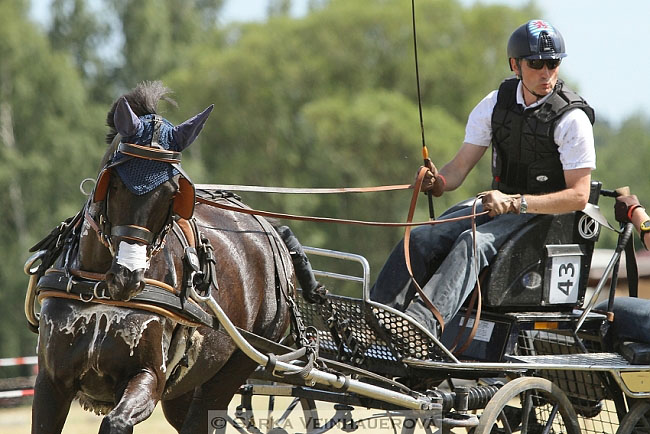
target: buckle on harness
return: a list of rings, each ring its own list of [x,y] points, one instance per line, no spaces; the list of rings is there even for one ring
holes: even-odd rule
[[[95,298],[100,299],[110,299],[111,297],[106,295],[106,287],[102,288],[101,294],[98,294],[98,288],[101,283],[103,283],[102,281],[98,281],[94,286],[93,289],[93,293]]]
[[[185,248],[184,255],[188,265],[189,265],[193,272],[198,273],[201,271],[200,266],[198,255],[196,249],[193,247],[189,246]]]

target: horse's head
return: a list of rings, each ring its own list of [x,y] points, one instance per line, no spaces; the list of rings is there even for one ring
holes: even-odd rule
[[[112,300],[129,300],[144,288],[144,276],[152,256],[162,248],[165,236],[171,228],[174,214],[187,219],[192,216],[195,201],[193,184],[180,168],[181,152],[196,139],[213,107],[209,107],[199,114],[177,126],[155,114],[137,116],[131,108],[126,98],[122,97],[116,104],[113,118],[115,127],[120,136],[120,143],[100,173],[92,200],[103,203],[98,217],[102,240],[113,256],[112,264],[106,275],[106,282]]]

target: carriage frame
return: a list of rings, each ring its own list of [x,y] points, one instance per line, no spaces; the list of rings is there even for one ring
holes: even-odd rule
[[[338,425],[348,433],[359,427],[353,415],[354,407],[376,409],[378,416],[402,417],[402,432],[450,432],[461,429],[474,433],[506,432],[633,433],[645,426],[650,400],[650,345],[626,341],[614,350],[605,337],[608,325],[613,318],[604,311],[593,311],[596,300],[605,293],[608,280],[610,294],[615,290],[621,254],[632,236],[633,226],[629,224],[620,230],[618,246],[590,297],[585,298],[586,275],[581,275],[578,291],[556,305],[542,301],[537,310],[525,301],[523,306],[488,306],[479,320],[478,332],[459,355],[449,350],[464,332],[466,339],[477,313],[463,308],[439,340],[405,313],[370,300],[370,267],[364,256],[320,248],[304,247],[311,259],[319,256],[354,263],[359,269],[358,274],[343,274],[325,270],[313,270],[318,277],[355,283],[361,286],[361,298],[329,294],[325,304],[310,304],[299,295],[295,298],[304,324],[317,331],[320,363],[302,376],[294,375],[305,364],[275,362],[272,369],[267,369],[270,357],[264,354],[289,352],[294,348],[247,339],[218,314],[219,307],[207,298],[197,297],[209,306],[240,348],[261,364],[252,379],[240,389],[240,403],[229,421],[240,432],[262,432],[255,424],[253,397],[266,397],[269,412],[273,409],[276,396],[290,396],[292,401],[268,432],[286,432],[281,425],[298,406],[302,409],[303,420],[312,421],[303,428],[310,433],[325,432]],[[586,250],[572,243],[548,245],[545,254],[549,261],[574,255],[587,273],[596,236]],[[334,403],[335,414],[325,422],[318,418],[317,402]],[[600,190],[600,184],[595,183],[595,203],[600,195],[616,196],[615,192]],[[586,213],[573,213],[575,223],[584,225]],[[537,296],[549,301],[549,289],[540,288]],[[548,270],[549,264],[537,264],[539,268]],[[511,405],[518,397],[521,407]]]

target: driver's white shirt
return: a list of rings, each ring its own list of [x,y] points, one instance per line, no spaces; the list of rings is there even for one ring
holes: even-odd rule
[[[576,108],[568,111],[562,115],[556,125],[554,133],[554,140],[558,147],[561,162],[564,170],[587,168],[596,169],[596,159],[592,126],[586,113],[581,109]],[[497,101],[498,90],[494,90],[478,103],[469,115],[464,142],[480,146],[490,146],[492,138],[491,120],[493,110]],[[521,80],[516,91],[517,103],[526,108],[531,108],[543,103],[551,94],[528,106],[525,105]]]

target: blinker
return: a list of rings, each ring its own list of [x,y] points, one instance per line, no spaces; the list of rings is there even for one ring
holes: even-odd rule
[[[178,183],[179,187],[174,199],[173,208],[173,212],[183,219],[190,219],[193,215],[195,204],[195,188],[192,182],[185,177],[181,176]],[[103,169],[98,178],[93,196],[93,202],[99,202],[106,199],[108,188],[112,174],[111,167]]]

